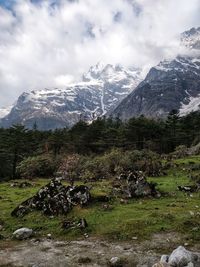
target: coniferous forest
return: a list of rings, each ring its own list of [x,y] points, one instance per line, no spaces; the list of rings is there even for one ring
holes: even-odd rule
[[[148,119],[142,116],[138,118],[133,118],[124,122],[117,118],[99,118],[90,124],[80,121],[70,129],[65,128],[52,131],[41,131],[37,130],[37,123],[33,124],[33,129],[27,129],[21,125],[14,125],[10,128],[6,129],[0,129],[0,180],[7,179],[19,178],[31,170],[31,166],[37,163],[41,165],[41,171],[29,175],[46,177],[53,176],[58,168],[62,163],[63,158],[68,155],[78,155],[79,159],[83,159],[82,162],[86,162],[87,158],[91,160],[115,149],[124,153],[130,151],[151,151],[157,154],[168,154],[174,152],[178,147],[183,146],[189,147],[200,142],[200,112],[193,112],[184,117],[180,117],[176,111],[172,111],[165,120]],[[47,167],[44,168],[45,163]]]

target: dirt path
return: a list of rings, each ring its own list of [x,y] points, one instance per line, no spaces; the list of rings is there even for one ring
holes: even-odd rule
[[[5,241],[0,243],[0,266],[5,266],[42,267],[61,267],[86,266],[90,267],[107,266],[109,261],[112,257],[119,257],[126,263],[122,266],[152,266],[152,264],[159,260],[161,253],[169,253],[180,244],[180,238],[173,234],[164,234],[162,235],[155,235],[151,240],[140,243],[136,240],[129,242],[110,242],[93,239],[88,239],[84,240],[67,242],[51,240],[41,240],[33,239],[28,241],[18,242]],[[197,247],[193,248],[189,247],[190,249],[194,249],[198,252]]]

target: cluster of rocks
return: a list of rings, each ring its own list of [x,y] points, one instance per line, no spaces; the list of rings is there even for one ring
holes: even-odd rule
[[[183,246],[180,246],[172,252],[171,255],[163,255],[160,260],[160,262],[153,265],[153,267],[192,267],[199,266],[199,258],[197,254],[189,251],[184,248]]]
[[[82,230],[88,227],[88,224],[85,218],[82,218],[77,221],[68,220],[64,220],[62,223],[62,227],[64,230],[73,229],[77,228]]]
[[[197,185],[187,186],[178,186],[178,190],[186,193],[194,193],[199,191],[200,189],[200,184],[195,184]]]
[[[63,230],[76,229],[78,229],[83,230],[88,227],[88,224],[85,218],[82,218],[76,221],[69,220],[65,220],[63,221],[61,226]],[[30,238],[35,235],[35,232],[31,229],[26,227],[22,227],[13,232],[12,236],[14,239],[21,240],[25,240]],[[51,234],[48,234],[47,237],[50,238],[51,238]]]
[[[88,204],[91,198],[90,192],[88,187],[83,185],[77,186],[64,186],[59,179],[53,179],[50,183],[43,187],[32,197],[23,202],[13,210],[11,214],[12,216],[21,217],[33,210],[40,210],[46,215],[50,216],[66,214],[76,205],[80,205],[82,206]]]
[[[121,191],[126,197],[131,198],[136,198],[149,196],[156,197],[160,197],[161,195],[156,189],[156,184],[154,183],[149,183],[146,178],[143,172],[139,171],[135,171],[133,172],[125,173],[121,174],[118,178],[120,180],[121,184],[120,189]]]

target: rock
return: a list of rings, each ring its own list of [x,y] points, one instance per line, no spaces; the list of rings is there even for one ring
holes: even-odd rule
[[[177,187],[179,191],[181,191],[187,193],[191,193],[198,192],[200,190],[200,186],[197,184],[198,185],[188,186],[179,186]]]
[[[181,267],[186,266],[190,263],[193,263],[197,261],[198,260],[198,256],[195,254],[187,250],[182,246],[179,246],[178,248],[173,251],[169,258],[169,261],[168,261],[170,265],[175,267],[177,266]]]
[[[118,257],[112,257],[109,262],[110,264],[110,266],[115,267],[122,267],[123,266],[122,263],[121,259]]]
[[[160,197],[160,193],[155,189],[156,184],[152,183],[150,183],[147,181],[145,176],[143,172],[139,171],[135,171],[131,172],[128,172],[126,176],[128,176],[127,177],[126,181],[122,181],[122,185],[121,190],[126,197],[131,198],[137,198],[149,196],[156,197]]]
[[[128,204],[128,200],[126,199],[120,199],[120,204]]]
[[[167,255],[162,255],[161,258],[160,262],[163,263],[167,263],[169,259],[169,256]]]
[[[74,228],[78,228],[82,230],[83,230],[88,227],[88,224],[85,218],[82,218],[77,221],[68,220],[64,220],[62,223],[62,228],[66,230]]]
[[[41,239],[37,238],[35,239],[34,239],[31,241],[35,244],[39,244],[41,241]]]
[[[169,263],[168,265],[169,256],[167,255],[162,255],[160,260],[161,261],[153,265],[153,267],[170,267]]]
[[[86,239],[90,237],[89,236],[87,233],[84,233],[84,236]]]
[[[83,185],[77,186],[64,186],[59,179],[54,179],[48,184],[40,189],[36,194],[36,195],[30,198],[23,202],[17,207],[12,211],[11,215],[17,217],[22,217],[26,214],[33,210],[40,210],[46,215],[51,216],[64,215],[68,213],[74,206],[78,204],[82,206],[87,204],[90,201],[91,197],[88,187]]]
[[[193,216],[196,214],[192,211],[189,211],[189,213],[192,217]]]
[[[52,238],[52,235],[51,234],[47,234],[47,238],[50,239]]]
[[[133,238],[132,236],[132,240],[138,240],[138,237],[134,236]]]
[[[83,230],[84,229],[88,227],[88,223],[87,223],[86,219],[82,218],[83,219],[80,219],[77,225],[79,228]]]
[[[194,253],[187,250],[182,246],[180,246],[172,252],[170,256],[166,255],[163,255],[161,258],[160,262],[153,265],[153,267],[194,267],[196,262],[198,261],[198,256]]]
[[[75,226],[75,222],[68,220],[64,220],[62,223],[62,228],[66,230],[67,230]]]
[[[188,264],[186,267],[194,267],[194,264],[191,262],[189,263]]]
[[[116,178],[119,180],[126,180],[127,178],[127,174],[126,173],[122,173]]]
[[[28,228],[21,228],[17,230],[13,233],[13,237],[16,239],[20,240],[24,240],[30,238],[33,234],[33,230]]]

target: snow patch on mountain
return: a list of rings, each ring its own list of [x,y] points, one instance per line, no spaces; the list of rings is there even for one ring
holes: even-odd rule
[[[9,113],[11,110],[13,106],[8,106],[10,107],[6,107],[0,108],[0,119],[4,117],[9,114]]]
[[[155,67],[153,68],[159,71],[167,72],[172,71],[177,71],[186,72],[189,70],[194,69],[192,70],[199,69],[200,69],[200,58],[194,58],[186,56],[179,56],[174,59],[175,60],[169,61],[171,60],[165,60],[161,62]]]
[[[188,100],[188,103],[184,104],[183,102],[181,105],[181,107],[179,111],[180,116],[184,116],[190,113],[191,112],[197,111],[200,110],[200,93],[198,96],[194,97],[190,96]]]
[[[133,92],[124,99],[112,113],[113,117],[117,116],[124,120],[134,117],[137,117],[143,115],[147,117],[160,118],[166,118],[173,109],[180,111],[180,115],[182,116],[194,111],[200,110],[200,28],[193,28],[181,35],[181,44],[185,47],[182,54],[171,60],[164,60],[150,70],[146,77],[136,88]]]
[[[31,128],[35,122],[39,125],[38,129],[53,129],[67,126],[70,127],[72,126],[81,119],[90,122],[98,117],[102,116],[110,112],[141,82],[142,78],[141,70],[133,68],[131,69],[126,69],[119,65],[114,66],[110,64],[104,65],[99,63],[95,66],[90,68],[87,73],[83,74],[82,81],[66,85],[66,87],[58,88],[46,88],[39,90],[35,90],[28,93],[23,93],[18,99],[11,112],[1,120],[1,126],[8,127],[14,123],[22,123]]]
[[[185,32],[181,34],[181,41],[182,45],[183,45],[188,48],[191,49],[200,49],[200,27],[196,28],[192,28],[188,31],[185,31]]]

